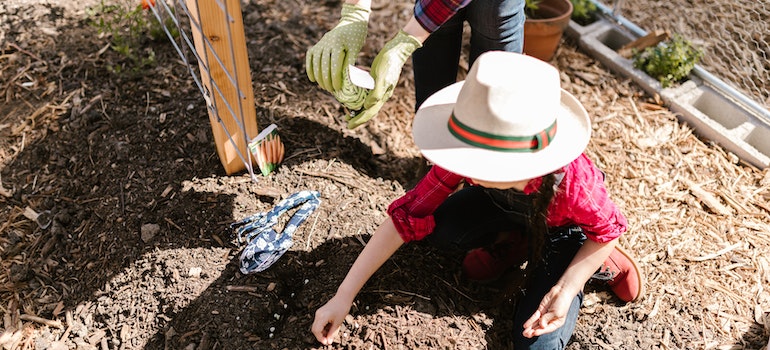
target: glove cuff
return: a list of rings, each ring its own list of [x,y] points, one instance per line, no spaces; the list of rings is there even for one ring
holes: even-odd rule
[[[352,21],[356,22],[361,21],[368,22],[371,13],[371,9],[360,6],[355,4],[343,3],[341,13],[341,21]]]
[[[407,33],[402,29],[401,29],[391,41],[394,44],[399,45],[403,45],[408,51],[408,55],[410,55],[417,49],[422,47],[422,43],[415,37]]]

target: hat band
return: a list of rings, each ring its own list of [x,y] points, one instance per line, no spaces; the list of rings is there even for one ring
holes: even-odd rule
[[[455,137],[468,144],[487,149],[499,151],[512,152],[535,152],[548,146],[555,135],[557,128],[556,120],[549,126],[540,132],[530,136],[505,136],[493,134],[474,129],[464,124],[458,120],[453,112],[449,120],[448,125],[449,130]]]

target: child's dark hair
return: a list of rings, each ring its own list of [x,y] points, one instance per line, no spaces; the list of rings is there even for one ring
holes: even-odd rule
[[[526,266],[521,274],[515,274],[508,279],[506,285],[497,301],[497,303],[515,296],[517,292],[526,289],[532,275],[534,268],[542,263],[544,246],[548,238],[547,213],[549,205],[555,194],[556,188],[556,175],[552,173],[547,175],[543,176],[541,185],[534,196],[534,202],[528,217],[527,241],[529,254]]]
[[[552,172],[550,174],[543,176],[541,185],[535,195],[532,210],[529,216],[529,256],[528,270],[541,263],[543,250],[548,233],[547,218],[547,213],[550,203],[554,196],[556,189],[555,190],[556,177]]]

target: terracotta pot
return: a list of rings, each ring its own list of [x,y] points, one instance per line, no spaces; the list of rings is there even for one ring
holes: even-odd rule
[[[572,4],[570,0],[542,0],[539,5],[533,16],[528,16],[524,25],[524,42],[523,53],[530,55],[545,61],[550,61],[553,57],[557,48],[560,43],[564,30],[568,26],[573,9]]]

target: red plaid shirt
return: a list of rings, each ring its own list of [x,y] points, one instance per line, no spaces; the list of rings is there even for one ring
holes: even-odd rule
[[[626,219],[609,197],[604,184],[604,176],[584,154],[562,168],[564,175],[548,209],[547,224],[551,227],[557,227],[577,225],[582,228],[588,239],[602,243],[614,240],[626,231],[627,225]],[[464,180],[470,183],[470,180],[434,165],[425,177],[411,190],[391,204],[387,211],[400,235],[405,242],[420,240],[432,232],[435,226],[433,213],[438,207],[458,186]],[[523,192],[529,194],[536,192],[542,182],[542,177],[529,181]]]
[[[433,32],[461,9],[468,5],[473,0],[418,0],[415,2],[414,13],[415,18],[425,30],[431,33]]]

